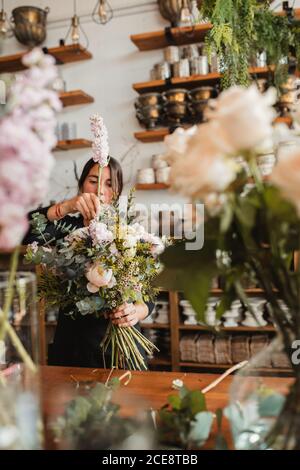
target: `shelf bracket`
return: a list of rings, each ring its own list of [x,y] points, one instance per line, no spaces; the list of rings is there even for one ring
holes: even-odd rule
[[[166,38],[167,43],[170,45],[176,45],[176,42],[172,32],[172,30],[170,26],[166,27],[165,27],[164,33]]]

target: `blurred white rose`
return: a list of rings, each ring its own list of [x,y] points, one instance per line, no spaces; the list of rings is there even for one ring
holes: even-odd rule
[[[177,128],[173,133],[165,137],[164,142],[167,148],[167,153],[165,157],[167,161],[171,162],[174,156],[181,155],[185,154],[188,143],[192,136],[193,136],[197,133],[198,127],[195,125],[190,128],[186,129],[181,128]]]
[[[88,227],[84,227],[75,230],[65,237],[65,240],[71,243],[75,241],[75,242],[79,241],[88,237],[89,233]]]
[[[92,293],[97,293],[100,287],[106,287],[110,288],[114,286],[116,282],[111,269],[104,269],[104,267],[99,264],[93,264],[86,273],[86,277],[89,282],[87,285],[87,290]]]
[[[232,148],[233,153],[252,149],[263,142],[272,137],[272,123],[276,115],[275,111],[272,106],[276,100],[276,93],[275,89],[269,89],[266,93],[262,94],[258,91],[257,87],[254,85],[248,88],[244,88],[236,86],[222,92],[217,99],[211,102],[211,107],[206,114],[209,119],[218,124],[226,136],[226,139]],[[215,138],[218,139],[218,134]]]
[[[300,149],[296,150],[298,151],[283,153],[280,155],[276,166],[275,166],[271,175],[271,182],[278,186],[282,193],[284,197],[294,204],[300,217]]]
[[[185,155],[174,158],[171,166],[170,181],[171,187],[175,190],[188,197],[198,198],[202,198],[210,192],[221,192],[227,189],[231,182],[236,178],[236,174],[239,167],[233,160],[224,156],[228,153],[229,147],[221,132],[217,132],[217,128],[213,122],[199,126],[197,133],[189,141]]]

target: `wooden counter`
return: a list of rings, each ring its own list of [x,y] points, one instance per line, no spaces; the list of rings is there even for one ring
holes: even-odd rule
[[[43,366],[41,368],[41,383],[43,407],[46,421],[53,418],[63,411],[64,405],[74,394],[76,384],[74,379],[81,382],[95,380],[101,382],[105,382],[110,370]],[[146,371],[144,372],[132,372],[132,378],[130,382],[126,387],[127,392],[135,397],[139,398],[145,403],[147,408],[159,409],[162,405],[166,404],[168,395],[176,393],[172,388],[172,381],[177,378],[182,379],[187,388],[201,390],[215,380],[219,376],[214,374],[204,374],[173,372],[154,372]],[[229,398],[229,391],[233,376],[229,376],[212,390],[206,394],[207,406],[209,411],[214,411],[218,408],[223,408],[228,404]],[[263,380],[269,386],[279,391],[285,392],[292,379],[286,378],[268,377]],[[224,422],[224,433],[227,439],[231,442],[231,435],[228,422]],[[46,448],[53,448],[53,444],[49,435],[46,439]],[[114,377],[122,375],[125,372],[120,370],[113,373]],[[213,436],[210,440],[213,447]],[[256,380],[254,376],[250,380]]]

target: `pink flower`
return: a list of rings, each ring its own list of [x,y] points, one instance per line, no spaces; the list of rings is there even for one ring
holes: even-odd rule
[[[94,141],[92,146],[93,154],[93,160],[97,163],[102,167],[107,166],[108,162],[109,151],[108,136],[107,128],[104,124],[103,118],[96,114],[91,116],[90,120],[91,124],[91,130],[94,135]]]
[[[52,83],[57,74],[53,58],[49,56],[46,57],[40,49],[34,49],[23,58],[23,63],[31,68],[18,75],[9,91],[7,104],[5,109],[6,113],[0,122],[0,249],[8,249],[20,243],[27,229],[27,212],[42,201],[48,190],[48,182],[54,162],[51,150],[56,144],[55,128],[56,124],[55,114],[62,106],[56,92],[48,88]]]
[[[101,222],[96,222],[98,221],[94,220],[90,223],[89,228],[89,233],[93,243],[93,246],[104,243],[111,242],[113,241],[113,234],[109,229],[108,231],[107,225]]]
[[[0,204],[0,245],[1,249],[7,250],[12,249],[20,243],[25,233],[28,228],[28,223],[26,214],[23,208],[18,204],[14,204],[7,201],[6,204]]]
[[[38,242],[35,241],[33,242],[32,243],[28,245],[28,247],[32,252],[33,253],[35,254],[38,250],[38,246],[39,248]]]
[[[97,263],[91,266],[86,273],[86,277],[89,282],[87,285],[87,290],[92,293],[97,293],[100,287],[106,287],[110,288],[114,286],[116,282],[111,269],[105,269],[101,264]]]

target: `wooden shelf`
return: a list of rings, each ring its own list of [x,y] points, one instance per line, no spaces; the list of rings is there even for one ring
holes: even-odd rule
[[[175,27],[169,29],[169,35],[166,34],[166,30],[162,30],[134,35],[129,36],[131,40],[140,51],[146,51],[164,48],[170,45],[183,45],[195,43],[203,41],[206,35],[212,29],[212,24],[208,23],[204,24],[200,24],[193,27]],[[300,9],[295,9],[295,17],[299,19],[300,13]],[[283,15],[286,13],[282,11],[276,14]]]
[[[92,103],[94,102],[94,98],[83,91],[81,90],[72,90],[74,91],[64,92],[60,93],[59,97],[64,107],[72,106],[77,105]]]
[[[171,359],[166,357],[155,357],[152,359],[148,359],[149,366],[150,365],[164,365],[171,366]]]
[[[165,329],[167,330],[171,327],[170,326],[169,324],[153,323],[140,323],[140,327],[143,329]]]
[[[163,80],[158,80],[143,82],[136,83],[132,85],[133,89],[140,94],[151,92],[161,92],[168,89],[175,88],[179,88],[183,87],[186,89],[192,89],[202,85],[213,85],[219,82],[221,75],[220,73],[210,73],[205,75],[194,75],[186,77],[174,77],[167,81]],[[267,75],[274,70],[274,66],[270,66],[268,67],[255,67],[249,68],[250,74],[255,75],[262,77]]]
[[[166,47],[170,45],[182,45],[189,44],[202,41],[207,33],[213,26],[210,23],[197,25],[193,28],[188,27],[180,28],[178,27],[170,28],[170,35],[172,39],[169,40],[165,32],[165,30],[161,30],[152,32],[133,35],[130,36],[131,41],[133,42],[140,51],[145,51],[159,49]]]
[[[234,365],[232,364],[213,364],[207,363],[179,362],[179,366],[182,367],[198,368],[211,370],[214,369],[228,369]],[[252,368],[251,370],[254,372],[261,373],[259,372],[266,373],[271,373],[275,374],[280,373],[292,373],[292,369],[288,368],[273,368],[269,367],[269,368],[265,367],[267,368]]]
[[[62,46],[51,48],[43,48],[43,51],[51,55],[55,58],[58,65],[74,62],[91,59],[92,58],[92,54],[80,45],[68,45],[66,46]],[[22,70],[26,68],[22,63],[22,56],[28,52],[24,53],[20,53],[8,56],[4,56],[0,57],[0,73],[13,73]]]
[[[140,131],[134,133],[134,137],[138,140],[144,143],[149,143],[160,142],[164,141],[164,138],[171,133],[169,128],[159,128],[157,129]],[[284,123],[290,126],[291,126],[292,122],[292,118],[288,117],[278,117],[274,120],[274,124],[280,123]],[[187,127],[185,128],[192,127],[185,124],[183,125],[178,126],[181,127]]]
[[[52,150],[57,151],[65,151],[78,149],[89,148],[92,146],[92,142],[90,140],[84,139],[74,139],[72,140],[58,141],[56,147]]]
[[[272,325],[268,325],[264,327],[249,327],[245,326],[229,327],[224,327],[222,326],[216,327],[216,331],[245,332],[254,332],[252,333],[261,332],[276,332],[276,328]],[[198,331],[211,331],[213,327],[211,327],[204,325],[188,325],[180,324],[179,329],[185,331],[193,330]]]
[[[140,141],[146,143],[160,142],[163,141],[166,135],[170,134],[170,132],[168,128],[163,128],[159,129],[156,129],[152,130],[135,132],[134,135],[135,138]]]
[[[151,184],[136,184],[135,189],[138,190],[165,190],[169,188],[169,185],[162,183],[155,183]]]
[[[274,121],[274,123],[278,124],[281,123],[288,125],[290,128],[291,124],[292,126],[293,120],[291,116],[279,116],[281,117],[277,117]]]

